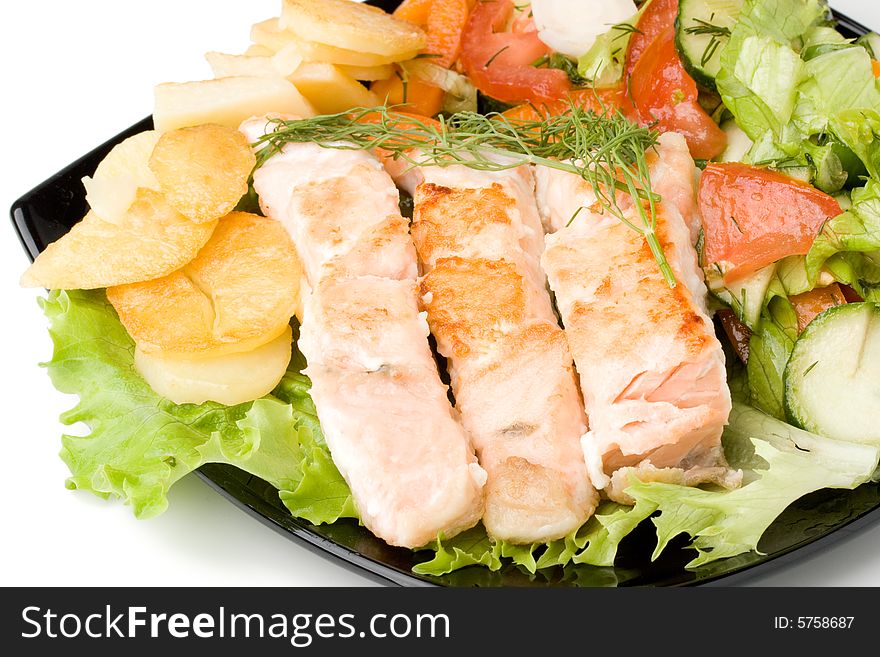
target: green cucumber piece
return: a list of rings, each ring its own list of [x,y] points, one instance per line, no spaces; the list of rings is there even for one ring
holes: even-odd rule
[[[865,302],[833,307],[820,314],[805,328],[795,345],[784,374],[784,396],[786,412],[791,421],[805,430],[834,439],[880,446],[880,304]]]
[[[699,85],[710,90],[716,90],[715,79],[720,69],[721,54],[729,39],[730,33],[741,11],[744,0],[680,0],[678,16],[676,22],[676,45],[684,67]]]
[[[711,292],[718,298],[732,309],[739,319],[751,329],[757,328],[767,292],[776,270],[777,265],[773,263],[738,281],[731,283],[725,283],[721,274],[712,268],[706,272],[707,283]]]

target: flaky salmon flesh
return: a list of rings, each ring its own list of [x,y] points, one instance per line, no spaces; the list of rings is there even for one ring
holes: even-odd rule
[[[282,223],[293,239],[304,266],[306,280],[299,347],[307,360],[312,396],[333,461],[348,484],[362,522],[374,534],[392,545],[415,548],[474,526],[483,515],[486,473],[478,464],[469,437],[454,413],[428,342],[429,328],[419,307],[416,256],[407,221],[399,213],[397,188],[376,158],[363,151],[325,149],[313,144],[288,144],[254,173],[254,184],[264,213]],[[253,142],[266,130],[266,120],[254,119],[241,126]]]
[[[640,479],[657,479],[691,484],[708,481],[736,487],[741,477],[726,466],[720,439],[731,408],[723,351],[706,310],[707,293],[697,261],[692,226],[700,224],[693,198],[694,165],[679,135],[664,135],[650,163],[654,189],[664,199],[657,204],[656,234],[678,283],[674,288],[666,282],[645,239],[617,217],[596,207],[594,190],[588,182],[574,174],[541,168],[537,171],[538,193],[546,224],[556,231],[547,236],[543,261],[578,371],[590,428],[581,441],[591,480],[614,499],[629,501],[622,489],[629,483],[625,473],[635,470]],[[631,224],[643,224],[637,208],[632,202],[624,211]]]
[[[457,408],[475,446],[480,463],[488,474],[484,526],[491,537],[513,543],[545,542],[565,536],[580,527],[593,512],[599,498],[589,481],[579,440],[587,426],[567,343],[554,315],[540,258],[543,247],[543,232],[535,202],[533,177],[528,167],[493,173],[454,166],[446,168],[426,167],[417,171],[422,180],[415,189],[412,233],[424,275],[421,284],[422,302],[440,354],[446,357]]]
[[[348,483],[364,525],[392,546],[421,547],[441,535],[447,538],[482,521],[492,539],[523,544],[546,542],[572,534],[594,513],[600,494],[627,504],[630,477],[691,485],[712,482],[733,488],[742,478],[725,464],[720,438],[731,408],[723,354],[707,312],[707,295],[694,247],[700,223],[695,193],[696,169],[682,137],[669,134],[648,155],[654,193],[659,194],[655,232],[678,283],[669,286],[643,236],[601,208],[594,189],[580,176],[553,169],[523,166],[490,173],[461,166],[401,167],[364,151],[331,149],[311,144],[287,144],[255,173],[254,184],[265,213],[285,225],[305,266],[300,348],[307,358],[312,395],[333,460]],[[455,408],[440,378],[428,340],[430,332],[447,363]],[[389,174],[415,198],[412,225],[399,214],[397,190]],[[247,121],[243,128],[253,141],[266,130],[266,119]],[[630,223],[640,224],[639,207],[622,197],[621,205]]]

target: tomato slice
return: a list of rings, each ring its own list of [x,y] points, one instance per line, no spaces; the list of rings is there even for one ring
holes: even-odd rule
[[[694,158],[708,160],[721,154],[726,148],[726,135],[698,103],[698,92],[696,83],[685,71],[675,47],[675,26],[669,28],[654,40],[646,49],[635,65],[630,80],[630,93],[642,121],[646,123],[657,122],[659,130],[678,132],[684,136]]]
[[[704,231],[704,260],[710,266],[717,264],[723,272],[726,281],[736,280],[787,256],[806,254],[826,221],[840,214],[841,208],[835,199],[808,184],[777,172],[740,163],[726,163],[708,165],[701,177],[698,196]]]
[[[839,284],[835,283],[829,286],[817,288],[801,294],[790,297],[791,302],[797,315],[798,333],[801,333],[812,320],[821,313],[829,308],[847,303],[846,295]]]
[[[625,73],[626,77],[630,76],[635,66],[647,48],[662,34],[670,27],[674,25],[678,13],[679,5],[678,0],[652,0],[640,18],[636,26],[638,31],[631,34],[627,52]]]
[[[534,31],[516,32],[504,32],[514,9],[513,0],[494,0],[477,4],[471,14],[464,31],[460,63],[465,73],[480,91],[493,98],[509,103],[530,102],[537,104],[548,103],[563,97],[572,87],[566,73],[557,69],[537,68],[530,65],[550,51]]]

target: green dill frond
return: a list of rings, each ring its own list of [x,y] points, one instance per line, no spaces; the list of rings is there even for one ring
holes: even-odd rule
[[[258,168],[288,143],[314,143],[327,148],[350,150],[382,149],[391,158],[405,161],[414,167],[462,165],[476,170],[499,171],[530,164],[573,173],[588,181],[595,191],[600,206],[645,238],[667,282],[674,287],[675,278],[656,235],[656,204],[659,198],[652,190],[646,152],[656,145],[658,134],[652,128],[635,125],[619,113],[585,110],[571,103],[565,113],[540,120],[510,118],[498,113],[482,114],[471,112],[456,113],[436,120],[397,113],[389,107],[357,108],[341,113],[288,121],[277,119],[270,120],[271,129],[255,143]],[[632,198],[638,215],[638,222],[631,221],[620,204],[622,193]]]

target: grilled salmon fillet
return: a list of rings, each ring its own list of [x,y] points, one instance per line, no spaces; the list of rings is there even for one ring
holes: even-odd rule
[[[363,151],[325,149],[313,144],[288,144],[254,173],[254,185],[265,213],[285,225],[303,261],[306,279],[299,346],[307,360],[313,400],[335,464],[348,483],[364,526],[391,545],[420,548],[442,535],[449,537],[476,524],[483,515],[486,474],[478,464],[467,434],[455,416],[428,343],[429,329],[418,302],[417,261],[407,221],[400,215],[395,184],[374,157]],[[241,128],[254,142],[266,128],[265,118],[246,121]]]
[[[543,261],[577,368],[590,427],[581,442],[592,482],[617,501],[630,502],[624,491],[630,471],[643,480],[661,480],[692,484],[710,481],[730,487],[738,485],[742,475],[727,468],[720,439],[731,408],[723,351],[706,310],[707,292],[700,272],[690,230],[678,207],[688,207],[686,190],[693,173],[679,164],[679,181],[661,149],[651,168],[667,167],[665,189],[685,190],[677,196],[671,194],[658,204],[656,233],[679,284],[670,288],[644,238],[614,216],[595,212],[595,194],[590,184],[575,174],[544,170],[538,175],[538,190],[549,226],[563,226],[547,237]],[[637,226],[642,222],[631,202],[626,217]],[[580,207],[587,207],[570,221]]]
[[[424,275],[421,284],[422,301],[440,353],[446,357],[457,408],[477,450],[480,463],[488,474],[484,524],[491,537],[514,543],[546,542],[565,536],[582,525],[594,511],[598,497],[587,476],[579,439],[587,427],[569,349],[555,318],[540,261],[544,235],[534,198],[533,176],[527,167],[493,174],[455,166],[444,168],[428,167],[420,170],[423,180],[415,189],[412,233]]]
[[[646,154],[650,170],[652,191],[662,197],[666,203],[673,203],[683,218],[690,232],[692,243],[696,243],[701,226],[697,197],[698,170],[689,152],[686,140],[679,133],[665,133],[659,136],[657,145]],[[600,207],[593,189],[585,187],[581,190],[580,204],[568,217],[555,209],[568,204],[569,189],[564,176],[558,176],[556,171],[545,167],[535,167],[535,175],[538,189],[537,200],[546,233],[553,233],[567,225],[579,207],[600,211]],[[624,195],[617,200],[625,207],[630,199]]]

